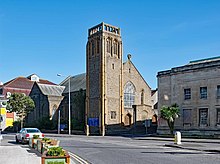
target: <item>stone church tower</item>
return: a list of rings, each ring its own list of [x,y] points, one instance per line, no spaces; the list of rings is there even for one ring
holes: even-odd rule
[[[123,63],[122,42],[120,28],[104,23],[102,23],[89,29],[88,34],[88,40],[86,50],[86,60],[87,65],[86,76],[86,118],[87,132],[96,133],[98,132],[104,136],[106,132],[110,133],[115,130],[117,131],[132,128],[139,124],[141,128],[145,130],[144,124],[147,120],[152,119],[154,112],[152,108],[151,95],[151,89],[134,65],[131,60],[131,55],[128,55],[128,60]]]
[[[122,123],[122,96],[122,76],[123,72],[122,53],[122,42],[120,32],[120,28],[104,23],[102,23],[88,30],[88,36],[87,49],[86,53],[87,71],[86,110],[86,118],[87,122],[90,126],[90,131],[93,132],[99,130],[102,135],[105,135],[105,125],[118,124]],[[93,126],[90,125],[93,124]]]

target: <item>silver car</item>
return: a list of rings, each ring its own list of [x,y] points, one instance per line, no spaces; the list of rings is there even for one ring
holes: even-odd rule
[[[16,134],[15,138],[17,143],[21,142],[22,143],[28,143],[30,138],[33,138],[34,135],[38,135],[39,138],[44,138],[44,134],[42,133],[41,132],[39,129],[35,128],[23,128]]]

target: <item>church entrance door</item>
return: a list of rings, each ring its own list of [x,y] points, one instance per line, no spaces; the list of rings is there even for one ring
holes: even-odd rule
[[[131,126],[131,114],[128,113],[125,117],[125,126]]]

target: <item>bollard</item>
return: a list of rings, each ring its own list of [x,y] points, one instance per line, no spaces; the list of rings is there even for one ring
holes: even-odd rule
[[[176,133],[175,131],[175,136],[174,141],[176,145],[177,143],[177,145],[181,144],[181,134],[178,130]]]
[[[0,128],[0,142],[1,144],[1,140],[3,139],[3,137],[1,133],[2,130]]]
[[[1,142],[1,141],[3,138],[1,134],[0,135],[0,144]]]
[[[89,136],[89,125],[86,125],[86,135]]]

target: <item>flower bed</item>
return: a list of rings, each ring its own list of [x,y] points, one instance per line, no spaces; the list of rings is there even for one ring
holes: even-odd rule
[[[51,148],[50,148],[46,151],[43,152],[41,159],[41,163],[44,164],[70,164],[70,157],[67,151],[63,150],[63,148],[61,147],[53,147]]]

